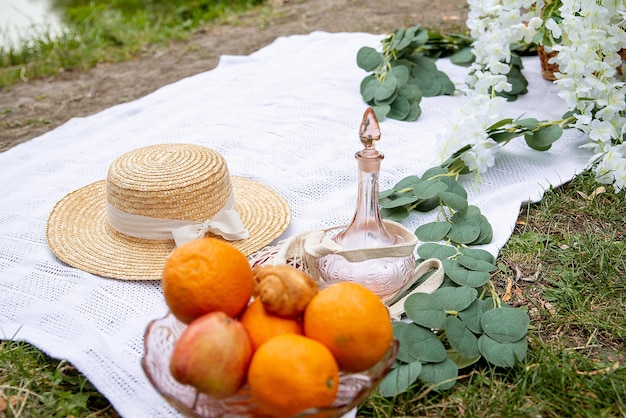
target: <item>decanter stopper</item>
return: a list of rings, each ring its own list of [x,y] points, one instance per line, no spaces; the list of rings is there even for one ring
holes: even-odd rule
[[[385,156],[375,148],[375,143],[380,140],[381,136],[380,128],[373,109],[369,107],[365,112],[360,126],[359,133],[360,140],[364,148],[355,154],[359,171],[359,185],[356,210],[350,225],[333,239],[348,249],[380,247],[395,244],[397,238],[389,232],[382,221],[379,208],[379,184],[378,180],[381,162]]]
[[[389,232],[382,220],[379,207],[379,184],[378,180],[381,162],[385,156],[374,147],[381,136],[380,128],[372,107],[365,111],[359,131],[359,137],[364,148],[355,154],[358,166],[358,189],[356,210],[351,223],[332,239],[346,250],[380,248],[403,242],[403,238]],[[374,258],[359,262],[350,262],[341,255],[331,254],[320,259],[318,265],[322,278],[327,281],[340,280],[354,281],[367,287],[383,299],[392,295],[404,285],[413,273],[415,260],[414,256]]]
[[[376,141],[380,140],[381,134],[379,125],[373,109],[370,106],[365,112],[362,120],[359,132],[361,142],[366,149],[373,148]]]

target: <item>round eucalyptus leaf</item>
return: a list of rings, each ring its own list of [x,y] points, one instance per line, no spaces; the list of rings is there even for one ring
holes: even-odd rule
[[[403,28],[399,28],[394,31],[392,41],[390,45],[390,49],[396,49],[394,50],[403,49],[398,47],[403,41],[405,38],[405,31]]]
[[[390,189],[384,190],[379,192],[379,199],[381,200],[386,198],[396,193],[396,190],[392,188]]]
[[[383,55],[375,49],[371,47],[362,47],[357,53],[357,65],[364,70],[368,72],[375,70],[378,65],[382,63],[383,59]]]
[[[508,101],[512,101],[516,100],[517,96],[513,94],[509,94],[508,92],[504,91],[498,91],[497,93],[496,91],[496,96],[502,97],[506,99]]]
[[[452,281],[461,286],[467,286],[477,288],[486,284],[490,278],[490,274],[487,272],[472,271],[465,268],[457,262],[453,260],[444,260],[444,269],[445,273]]]
[[[379,105],[388,104],[390,107],[397,98],[398,96],[397,89],[392,95],[384,99],[377,99],[376,97],[376,93],[375,91],[375,96],[373,102],[375,105]],[[378,93],[378,88],[377,91]]]
[[[447,174],[447,173],[446,169],[436,166],[438,167],[433,167],[426,170],[422,175],[421,179],[423,180],[427,180],[437,176],[441,176]],[[446,177],[441,177],[442,179]]]
[[[410,60],[403,58],[399,58],[389,62],[390,67],[393,68],[397,66],[401,66],[406,67],[406,68],[409,72],[409,77],[410,75],[411,69],[413,65],[413,64]],[[409,80],[407,78],[407,80],[405,82]]]
[[[560,125],[550,125],[536,131],[534,137],[534,141],[539,141],[543,144],[550,144],[555,142],[560,139],[563,133],[563,130]]]
[[[434,221],[420,226],[415,230],[415,234],[421,241],[426,242],[435,242],[440,241],[447,235],[450,230],[452,225],[448,222],[444,221]]]
[[[527,93],[527,87],[526,78],[520,78],[515,75],[520,75],[518,70],[516,74],[512,71],[510,71],[507,80],[511,87],[511,91],[508,92],[509,94],[517,96],[518,95]]]
[[[453,223],[448,234],[448,238],[456,243],[461,244],[470,244],[476,240],[480,234],[480,224],[472,220],[462,220],[461,222]]]
[[[436,82],[434,70],[433,72],[425,71],[418,65],[414,64],[411,69],[411,76],[408,83],[416,85],[418,87],[419,87],[425,97],[431,95],[425,92],[432,89],[432,85],[437,83]],[[411,61],[413,62],[413,57],[411,57]],[[438,84],[435,88],[439,88]]]
[[[540,121],[535,118],[527,118],[523,119],[516,119],[514,122],[518,125],[525,128],[530,129],[534,129],[538,126],[539,122]]]
[[[526,338],[524,338],[518,341],[509,343],[502,343],[494,340],[487,335],[483,334],[478,338],[478,348],[483,357],[490,363],[500,367],[513,367],[516,363],[524,360],[526,356],[528,348],[528,342]]]
[[[421,115],[421,109],[417,101],[411,101],[410,104],[410,109],[409,114],[402,120],[407,121],[414,121],[418,119]]]
[[[445,73],[441,71],[436,71],[436,80],[440,87],[438,95],[453,95],[456,90],[456,88],[454,84]]]
[[[550,125],[533,132],[525,134],[524,137],[527,144],[530,148],[541,151],[544,151],[550,148],[552,144],[556,141],[561,137],[563,133],[563,129],[558,125]]]
[[[395,184],[394,189],[400,191],[406,189],[411,189],[411,190],[419,184],[422,180],[418,177],[414,175],[413,175],[405,177]]]
[[[454,178],[447,176],[441,176],[437,180],[442,182],[448,186],[447,192],[453,193],[457,195],[466,200],[468,196],[466,191]]]
[[[450,360],[453,361],[457,368],[458,369],[462,369],[470,366],[474,364],[480,360],[481,354],[473,358],[468,358],[463,356],[457,352],[453,349],[447,349],[447,355]]]
[[[444,328],[450,346],[454,349],[461,355],[468,358],[474,358],[480,356],[480,353],[478,349],[478,339],[464,324],[462,320],[454,316],[448,316]]]
[[[438,195],[438,194],[447,190],[447,186],[443,183],[438,181],[432,180],[426,180],[415,186],[413,190],[413,194],[420,199],[429,199],[434,197]]]
[[[543,152],[547,151],[551,148],[552,144],[546,146],[542,146],[537,144],[533,142],[533,135],[532,133],[528,133],[524,135],[524,137],[526,142],[529,147],[530,148],[536,150],[534,151],[539,151]]]
[[[417,85],[411,84],[405,84],[400,87],[397,94],[401,97],[405,97],[414,101],[418,103],[420,102],[423,96],[421,91]]]
[[[394,397],[402,393],[406,392],[417,379],[422,369],[422,364],[418,362],[414,362],[406,364],[401,364],[393,369],[383,378],[378,387],[378,393],[384,397]]]
[[[478,296],[478,291],[474,288],[466,286],[462,286],[458,287],[454,287],[440,288],[431,294],[437,298],[446,311],[461,311],[469,307]]]
[[[411,79],[412,83],[413,83],[419,87],[424,97],[435,97],[440,95],[441,89],[441,85],[439,84],[434,76],[421,74],[416,78]]]
[[[402,50],[408,47],[412,41],[411,37],[405,36],[404,35],[394,47],[394,49],[398,50]]]
[[[530,319],[527,313],[519,309],[514,309],[497,308],[486,311],[481,318],[481,326],[484,333],[497,342],[506,343],[514,342],[524,338],[527,333],[530,322]]]
[[[465,247],[460,249],[460,253],[466,256],[472,257],[476,259],[484,261],[488,263],[495,264],[496,259],[491,253],[487,251],[482,249],[470,248]]]
[[[419,199],[413,195],[409,193],[405,193],[397,197],[390,196],[381,203],[382,208],[390,209],[400,207],[406,205],[412,204]]]
[[[413,37],[413,42],[417,45],[415,46],[420,46],[426,44],[429,38],[428,30],[422,29],[418,27],[418,29]]]
[[[512,53],[511,55],[510,64],[515,67],[522,69],[523,67],[523,62],[520,56],[516,53]]]
[[[391,209],[381,208],[381,216],[385,219],[394,221],[399,222],[405,219],[409,216],[408,210],[404,207],[399,207]]]
[[[442,285],[440,286],[441,288],[446,287],[457,287],[458,285],[451,280],[448,276],[444,275],[444,279]]]
[[[480,228],[480,232],[478,238],[471,244],[476,245],[481,245],[490,243],[493,238],[493,229],[487,218],[483,215],[481,215],[479,224]]]
[[[398,86],[402,86],[406,84],[408,82],[410,75],[410,70],[404,65],[394,65],[390,70],[391,73],[395,76],[397,83]]]
[[[446,357],[445,348],[443,344],[435,334],[430,330],[417,325],[413,323],[399,322],[394,322],[393,326],[394,332],[394,336],[399,340],[400,344],[397,359],[405,363],[409,363],[417,361],[424,363],[427,362],[440,362]]]
[[[405,30],[405,37],[410,38],[413,42],[413,39],[416,35],[419,30],[421,30],[419,25],[416,25]]]
[[[479,209],[478,211],[471,206],[467,205],[469,206],[463,211],[456,212],[452,217],[452,223],[456,223],[459,224],[467,221],[471,221],[479,225],[481,222],[481,215]]]
[[[463,212],[458,212],[455,216],[458,214],[463,217],[470,218],[474,218],[478,221],[480,219],[481,213],[480,208],[474,205],[468,205],[466,210]],[[467,198],[466,196],[463,198]]]
[[[470,47],[464,47],[458,51],[453,54],[450,58],[452,62],[456,65],[463,66],[469,66],[474,60],[474,56]]]
[[[419,361],[419,357],[411,353],[414,342],[414,333],[411,333],[418,327],[414,323],[395,321],[392,323],[394,336],[399,342],[398,353],[396,359],[407,364],[415,361]]]
[[[386,78],[380,84],[376,90],[374,97],[375,102],[382,102],[386,100],[391,98],[396,92],[398,87],[396,78],[392,74],[388,73]]]
[[[436,243],[425,243],[418,246],[417,250],[417,254],[421,257],[425,259],[432,258],[443,260],[453,256],[456,254],[456,250],[453,246],[444,245]]]
[[[363,79],[360,85],[360,92],[364,101],[368,103],[374,100],[374,96],[377,89],[380,85],[379,80],[373,75],[369,75]]]
[[[376,105],[375,103],[372,107],[378,120],[381,121],[385,119],[391,108],[388,104],[382,105]]]
[[[481,325],[481,321],[484,310],[484,301],[480,299],[475,299],[465,310],[458,311],[458,315],[465,325],[469,330],[476,334],[482,334],[483,332]]]
[[[445,360],[439,363],[433,363],[423,364],[419,379],[429,385],[436,391],[446,390],[454,386],[456,379],[458,376],[458,369],[454,362],[447,357]]]
[[[466,256],[460,256],[455,259],[464,267],[468,269],[476,271],[491,272],[497,269],[497,267],[490,263],[465,255]]]
[[[391,104],[391,109],[387,117],[398,120],[402,120],[408,116],[411,110],[411,106],[409,100],[403,97],[397,97]]]
[[[514,131],[506,132],[508,131],[504,131],[500,132],[494,132],[489,134],[489,137],[496,142],[501,143],[509,141],[519,136],[519,133]]]
[[[449,207],[457,212],[466,210],[468,206],[467,198],[462,197],[455,193],[447,191],[445,191],[438,194],[439,198]]]
[[[417,324],[430,329],[440,329],[444,326],[446,314],[444,308],[437,299],[430,294],[420,293],[414,293],[406,299],[404,306],[407,317]]]
[[[429,212],[439,206],[439,200],[437,197],[433,197],[435,198],[428,199],[416,205],[414,209],[417,211],[425,212]]]
[[[422,76],[429,76],[433,81],[436,76],[437,71],[435,60],[424,55],[420,54],[412,54],[408,59],[414,64],[412,68],[413,73]]]

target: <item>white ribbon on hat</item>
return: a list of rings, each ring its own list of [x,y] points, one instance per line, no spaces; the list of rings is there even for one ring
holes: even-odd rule
[[[201,223],[195,223],[194,221],[156,218],[124,212],[106,202],[106,212],[108,224],[114,229],[120,233],[142,239],[157,240],[174,240],[178,247],[185,243],[202,237],[208,232],[221,236],[227,240],[232,241],[248,238],[249,234],[242,222],[235,203],[234,194],[231,194],[224,207],[211,218]]]

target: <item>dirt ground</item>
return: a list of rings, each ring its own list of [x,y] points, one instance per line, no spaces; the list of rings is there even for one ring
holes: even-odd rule
[[[87,72],[73,71],[44,79],[28,80],[9,87],[0,88],[0,152],[45,133],[75,117],[87,116],[114,105],[139,98],[163,86],[188,76],[213,69],[221,55],[247,55],[270,43],[280,36],[309,33],[315,31],[340,32],[362,32],[386,34],[396,29],[420,24],[425,27],[435,27],[445,31],[458,32],[464,28],[468,4],[463,0],[267,0],[272,7],[249,13],[228,24],[208,26],[196,32],[189,41],[172,43],[168,47],[152,48],[129,62],[99,65]]]

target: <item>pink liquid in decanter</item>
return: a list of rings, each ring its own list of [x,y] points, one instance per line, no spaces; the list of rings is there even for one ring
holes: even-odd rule
[[[380,129],[372,108],[367,108],[360,129],[360,138],[364,149],[356,153],[359,171],[359,181],[356,211],[350,225],[335,236],[333,240],[342,246],[344,250],[349,250],[386,247],[403,242],[403,238],[389,232],[381,218],[379,207],[378,180],[380,165],[385,156],[375,149],[375,142],[380,139]],[[403,287],[413,273],[415,265],[415,256],[372,258],[364,261],[352,262],[340,255],[331,254],[321,258],[317,264],[324,281],[346,280],[362,284],[371,290],[384,300]]]

